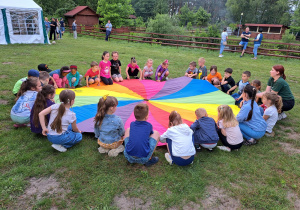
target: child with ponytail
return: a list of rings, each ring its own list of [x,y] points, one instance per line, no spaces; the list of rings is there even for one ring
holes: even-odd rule
[[[135,77],[133,78],[138,79],[142,80],[142,78],[143,74],[141,69],[140,68],[137,64],[137,62],[134,56],[133,58],[132,56],[131,61],[127,66],[125,72],[126,72],[127,80],[130,80],[130,77]],[[137,73],[140,73],[140,77],[136,76],[139,74]]]
[[[169,71],[168,68],[169,64],[168,60],[165,60],[162,64],[157,67],[156,71],[155,78],[157,82],[161,82],[164,77],[165,77],[166,80],[168,80]]]
[[[255,101],[256,93],[256,88],[250,85],[246,85],[244,89],[242,95],[244,102],[242,107],[236,118],[239,122],[239,126],[243,135],[243,136],[246,140],[243,144],[248,145],[256,144],[256,140],[262,137],[265,133],[267,128],[267,124],[263,118],[260,111],[259,107]]]
[[[218,108],[218,126],[219,128],[218,133],[221,141],[224,146],[216,146],[221,150],[227,151],[229,152],[232,150],[239,149],[243,144],[243,136],[239,127],[239,123],[236,119],[231,108],[227,105],[220,105]]]
[[[167,161],[168,161],[170,165],[175,164],[181,166],[189,165],[193,162],[195,153],[196,153],[193,142],[193,132],[188,125],[182,122],[182,119],[179,113],[175,111],[172,111],[169,116],[169,127],[165,133],[160,136],[160,141],[164,143],[167,142],[168,153],[165,153],[165,157]]]
[[[108,51],[104,51],[102,55],[102,60],[99,64],[100,72],[100,78],[102,82],[106,85],[113,85],[113,82],[111,78],[111,62],[109,60],[109,53]]]
[[[283,105],[281,96],[280,96],[273,92],[265,92],[262,97],[263,104],[267,107],[266,108],[264,112],[263,117],[265,120],[267,124],[267,127],[265,135],[269,137],[273,137],[275,134],[272,130],[276,123],[278,119],[278,113],[281,113],[281,110]]]
[[[31,131],[34,133],[41,134],[42,134],[42,128],[40,124],[39,118],[39,114],[40,112],[54,104],[55,89],[54,86],[50,85],[45,85],[41,88],[43,89],[37,94],[36,100],[31,111],[30,118]],[[46,117],[45,115],[45,122],[47,126],[48,124],[50,116],[49,113]]]
[[[13,127],[25,127],[30,121],[30,113],[36,99],[38,92],[41,91],[41,87],[42,89],[41,83],[38,78],[34,77],[30,77],[32,78],[29,78],[23,82],[19,91],[17,94],[16,103],[12,108],[11,111],[11,119],[16,123]]]
[[[114,114],[117,108],[118,102],[115,97],[104,95],[99,101],[98,106],[97,113],[94,119],[95,123],[94,128],[95,136],[98,140],[98,143],[100,146],[98,150],[101,153],[108,153],[109,156],[114,157],[118,155],[119,153],[124,151],[124,146],[122,145],[123,141],[123,137],[125,132],[124,126],[121,118],[115,115]]]
[[[57,150],[61,152],[66,152],[68,147],[69,148],[78,143],[82,140],[82,136],[81,131],[77,128],[76,121],[76,117],[75,113],[70,110],[70,109],[74,103],[75,99],[75,93],[71,90],[64,90],[59,94],[59,98],[61,103],[53,105],[45,109],[39,113],[39,118],[42,129],[42,134],[47,137],[50,142],[52,143],[52,147]],[[49,124],[46,128],[45,116],[50,114]]]

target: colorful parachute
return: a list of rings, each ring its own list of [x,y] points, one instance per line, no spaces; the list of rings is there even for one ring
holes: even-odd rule
[[[224,93],[206,81],[197,79],[193,79],[186,77],[182,77],[163,82],[157,82],[150,80],[143,80],[141,81],[136,79],[128,80],[108,86],[101,84],[101,86],[93,85],[89,87],[84,87],[75,89],[76,95],[75,103],[72,110],[76,113],[78,128],[83,132],[94,132],[94,124],[93,119],[97,110],[97,103],[102,96],[108,94],[117,98],[119,103],[115,113],[124,121],[125,129],[129,127],[131,122],[135,120],[133,112],[134,107],[139,103],[146,103],[149,107],[149,115],[148,120],[153,126],[154,130],[156,130],[161,134],[167,130],[168,126],[168,118],[171,111],[176,110],[187,124],[190,125],[196,120],[195,111],[198,108],[205,108],[210,118],[217,119],[217,107],[222,104],[230,105],[236,115],[239,110],[234,104],[235,100],[230,96]],[[62,89],[57,89],[56,94],[58,95]]]

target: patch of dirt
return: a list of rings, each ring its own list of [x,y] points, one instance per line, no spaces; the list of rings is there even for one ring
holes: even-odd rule
[[[206,198],[201,201],[202,205],[203,205],[203,209],[227,209],[239,209],[241,208],[241,204],[240,201],[234,198],[228,196],[223,189],[220,189],[213,186],[210,186],[209,188],[208,186]]]
[[[4,62],[1,64],[8,65],[6,64],[10,65],[15,63],[14,62]]]
[[[0,75],[1,80],[2,79],[7,78],[9,77],[6,75]]]
[[[7,102],[9,101],[0,99],[0,104],[3,105],[7,105],[9,103]]]
[[[299,154],[300,154],[300,149],[295,148],[291,143],[278,142],[282,147],[282,148],[284,151],[285,152],[290,155]]]
[[[12,93],[12,92],[8,90],[3,90],[5,91],[0,91],[0,94],[3,95],[7,95]],[[5,74],[4,76],[6,76]],[[1,79],[1,75],[0,77]]]
[[[300,209],[300,200],[298,196],[296,196],[298,195],[292,192],[290,190],[287,194],[287,199],[293,203],[294,210],[295,209]]]
[[[59,200],[61,199],[61,200],[65,198],[66,194],[70,192],[69,190],[66,190],[60,186],[60,182],[59,182],[52,176],[48,177],[43,177],[38,179],[34,177],[29,180],[30,185],[25,191],[25,193],[18,198],[18,207],[22,207],[20,208],[25,209],[31,208],[34,206],[35,202],[41,199],[50,197],[54,197]],[[57,209],[54,205],[51,209]]]
[[[123,210],[140,209],[145,210],[150,209],[151,204],[152,206],[152,201],[150,200],[143,201],[142,199],[138,198],[134,198],[126,197],[124,193],[122,194],[114,197],[114,205],[118,207],[119,209]]]
[[[280,126],[280,129],[284,131],[291,131],[289,132],[285,132],[284,135],[286,135],[288,139],[298,140],[299,138],[299,134],[294,131],[293,128],[289,127]]]
[[[201,208],[201,205],[193,202],[189,202],[189,203],[184,206],[183,205],[183,210],[197,210]]]

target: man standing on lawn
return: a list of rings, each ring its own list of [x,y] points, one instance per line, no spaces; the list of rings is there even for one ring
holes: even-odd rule
[[[110,20],[107,21],[109,22],[105,25],[106,29],[106,36],[105,41],[108,41],[108,39],[111,33],[112,27],[112,23],[111,25]]]
[[[239,42],[239,46],[243,46],[243,49],[241,54],[240,57],[243,57],[245,51],[247,47],[248,42],[251,35],[251,32],[249,32],[249,27],[246,27],[245,31],[241,34],[241,39],[242,37],[240,44]]]

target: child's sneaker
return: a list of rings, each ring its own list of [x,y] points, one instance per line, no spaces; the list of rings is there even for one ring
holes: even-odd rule
[[[111,149],[108,153],[108,156],[112,157],[116,157],[119,153],[123,152],[125,148],[123,145],[120,145],[119,147],[115,149]]]
[[[231,152],[231,149],[225,146],[217,146],[217,148],[224,151]]]
[[[281,120],[286,118],[288,116],[283,112],[279,114],[278,115],[278,120]]]
[[[165,153],[165,157],[169,164],[172,165],[172,161],[173,162],[171,157],[169,153]]]
[[[99,153],[103,154],[104,153],[108,153],[109,151],[109,149],[104,148],[100,146],[98,149]]]
[[[219,55],[219,57],[223,57],[223,55]]]
[[[159,158],[157,157],[152,157],[149,161],[144,164],[147,168],[148,167],[155,164],[159,161]]]
[[[55,149],[60,152],[66,152],[67,150],[64,146],[57,144],[52,144],[51,146]]]
[[[195,145],[195,148],[198,153],[199,151],[200,153],[201,149],[200,145]]]
[[[133,78],[138,79],[140,78],[136,76]]]
[[[167,81],[170,79],[167,77],[164,79]]]
[[[275,135],[274,131],[273,131],[270,133],[266,132],[265,135],[265,136],[270,137],[274,137]]]

